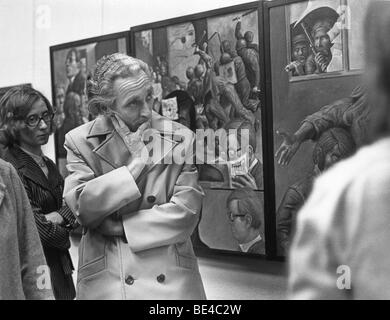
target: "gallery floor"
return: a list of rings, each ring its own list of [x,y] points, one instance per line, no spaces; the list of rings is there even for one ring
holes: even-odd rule
[[[286,294],[287,280],[285,268],[285,263],[265,261],[251,258],[239,257],[234,257],[203,255],[199,260],[199,265],[204,284],[207,297],[210,300],[278,300],[286,298]],[[79,237],[73,235],[72,240],[71,254],[74,265],[77,266]],[[73,278],[76,282],[76,271]]]

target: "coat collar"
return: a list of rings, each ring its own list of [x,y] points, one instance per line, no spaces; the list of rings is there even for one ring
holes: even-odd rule
[[[102,164],[103,174],[112,170],[120,167],[129,163],[131,156],[130,152],[121,137],[115,130],[111,120],[105,116],[98,116],[92,125],[87,137],[94,147],[93,152],[103,160]],[[153,111],[151,123],[151,134],[145,135],[144,142],[148,149],[149,150],[152,162],[148,167],[148,172],[157,164],[161,163],[163,158],[167,156],[178,143],[173,137],[174,133],[164,128],[164,120],[166,124],[167,122],[158,114]],[[163,152],[154,152],[157,150],[161,150]],[[149,139],[145,139],[147,135]]]
[[[19,148],[16,144],[8,150],[12,156],[12,162],[19,172],[20,172],[26,177],[39,185],[43,188],[53,193],[53,190],[61,181],[59,174],[57,176],[55,173],[57,169],[53,163],[49,160],[45,161],[48,168],[49,174],[47,179],[45,175],[41,169],[37,164],[32,158],[32,157]]]

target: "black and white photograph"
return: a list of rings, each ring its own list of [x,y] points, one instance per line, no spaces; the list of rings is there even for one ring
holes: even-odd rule
[[[209,316],[246,319],[263,307],[256,301],[314,300],[390,300],[390,261],[387,251],[390,235],[390,0],[169,0],[165,1],[113,0],[0,0],[1,67],[0,78],[0,300],[127,300],[133,303],[125,306],[135,319],[205,318]],[[294,303],[285,308],[269,305],[273,314],[280,309],[293,313]]]

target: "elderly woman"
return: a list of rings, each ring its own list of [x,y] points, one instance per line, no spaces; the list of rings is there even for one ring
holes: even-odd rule
[[[38,90],[23,86],[9,90],[1,100],[0,119],[1,129],[4,134],[4,143],[8,148],[4,155],[4,159],[9,162],[16,168],[23,183],[32,207],[36,223],[48,265],[50,268],[53,291],[56,299],[73,299],[75,295],[75,290],[72,278],[73,265],[68,251],[70,247],[69,232],[75,223],[75,219],[71,212],[63,203],[62,195],[63,191],[63,180],[54,163],[42,154],[41,146],[47,143],[49,136],[53,131],[54,109],[48,101]]]
[[[292,299],[390,299],[390,257],[388,253],[390,240],[390,137],[390,44],[387,40],[390,29],[390,3],[386,1],[376,1],[368,12],[366,29],[367,67],[366,73],[369,98],[369,105],[372,109],[371,136],[373,144],[363,148],[353,157],[338,164],[316,181],[312,194],[307,203],[298,216],[297,228],[290,255],[290,291]]]
[[[66,135],[65,141],[69,174],[65,182],[64,198],[84,228],[80,246],[77,295],[78,299],[203,299],[205,295],[190,237],[198,221],[203,192],[198,183],[198,173],[192,162],[194,133],[184,126],[152,112],[153,100],[152,82],[147,65],[141,61],[122,54],[113,54],[99,60],[93,77],[88,84],[91,111],[97,111],[101,114],[93,121],[77,128]],[[153,151],[153,157],[149,158],[148,150]]]

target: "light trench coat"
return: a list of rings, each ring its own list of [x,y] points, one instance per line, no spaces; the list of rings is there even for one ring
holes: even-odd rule
[[[110,119],[101,115],[95,120],[75,129],[66,135],[65,144],[67,151],[67,168],[70,174],[65,181],[64,199],[84,228],[79,248],[79,260],[77,286],[77,299],[206,299],[204,289],[190,237],[198,222],[201,205],[204,194],[198,183],[198,174],[196,168],[191,162],[193,151],[194,134],[183,126],[153,113],[151,127],[156,130],[148,146],[154,149],[153,163],[147,165],[140,177],[135,181],[126,166],[131,160],[131,155],[119,134],[115,131]],[[126,237],[105,237],[95,229],[107,216],[122,217]],[[186,161],[182,164],[161,164],[161,159],[185,154]]]

